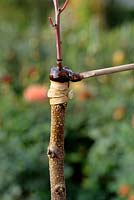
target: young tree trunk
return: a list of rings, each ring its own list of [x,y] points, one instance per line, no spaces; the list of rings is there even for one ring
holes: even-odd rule
[[[64,169],[64,125],[65,117],[66,103],[62,103],[64,104],[51,105],[51,128],[50,143],[48,148],[49,166],[50,173],[51,191],[51,200],[66,200],[66,190],[65,186]]]
[[[64,173],[64,133],[65,113],[67,104],[68,96],[68,91],[69,83],[68,78],[66,81],[66,75],[63,69],[62,62],[62,50],[61,45],[60,24],[60,16],[67,6],[69,2],[69,0],[65,0],[65,1],[62,7],[59,7],[59,0],[53,0],[55,11],[55,24],[53,21],[50,16],[49,19],[50,23],[52,27],[53,27],[55,31],[56,41],[57,65],[56,67],[51,69],[51,73],[50,77],[51,83],[50,88],[48,92],[48,97],[50,98],[51,112],[51,127],[50,142],[48,148],[48,152],[47,152],[49,160],[50,181],[51,187],[51,200],[66,200],[66,191]]]
[[[48,95],[49,99],[50,97],[51,113],[51,127],[50,142],[48,148],[48,152],[47,152],[49,160],[50,181],[51,187],[51,200],[66,200],[66,191],[64,173],[64,133],[65,113],[67,105],[68,95],[68,90],[69,86],[68,82],[62,83],[51,81],[50,90],[49,88]]]

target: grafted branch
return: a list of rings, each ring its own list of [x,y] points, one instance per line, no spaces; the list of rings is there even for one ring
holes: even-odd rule
[[[83,79],[93,77],[104,75],[115,73],[120,72],[131,70],[134,70],[134,65],[133,63],[131,64],[122,65],[118,66],[112,67],[102,69],[94,70],[89,71],[80,73],[81,78]]]
[[[55,30],[56,41],[56,45],[57,59],[57,68],[58,66],[60,70],[62,67],[62,51],[61,42],[62,44],[61,40],[60,27],[60,17],[61,13],[65,10],[69,2],[69,0],[66,0],[62,7],[60,9],[59,5],[59,1],[57,0],[53,0],[55,12],[55,23],[53,23],[53,21],[51,17],[49,17],[49,21],[51,25]]]

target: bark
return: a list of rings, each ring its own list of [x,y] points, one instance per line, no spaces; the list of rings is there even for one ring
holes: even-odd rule
[[[63,103],[65,104],[51,105],[51,127],[50,142],[48,148],[48,152],[47,152],[49,160],[50,179],[51,189],[51,200],[66,200],[66,191],[64,173],[64,130],[65,114],[67,103]]]

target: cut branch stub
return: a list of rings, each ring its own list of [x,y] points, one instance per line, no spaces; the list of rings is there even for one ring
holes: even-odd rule
[[[60,196],[64,196],[65,190],[65,185],[59,184],[61,185],[56,185],[55,188],[55,193]]]
[[[50,159],[53,158],[51,159],[58,158],[59,154],[60,154],[58,150],[57,146],[49,146],[48,149],[47,154]]]

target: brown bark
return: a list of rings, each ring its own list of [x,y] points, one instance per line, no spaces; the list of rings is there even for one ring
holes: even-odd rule
[[[51,189],[51,200],[66,200],[66,191],[64,173],[64,130],[65,112],[67,104],[68,103],[63,103],[65,104],[51,105],[51,129],[50,142],[48,148],[48,152],[47,152],[49,160],[50,179]]]

